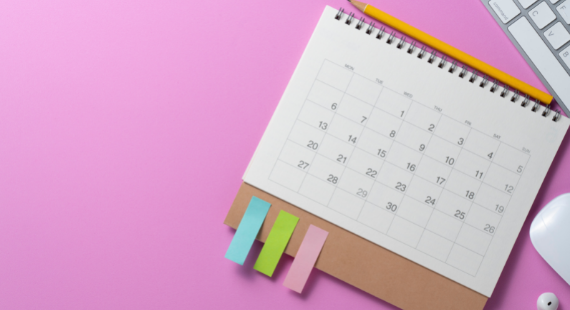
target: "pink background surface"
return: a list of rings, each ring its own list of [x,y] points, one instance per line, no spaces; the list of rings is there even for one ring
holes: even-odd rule
[[[0,309],[239,309],[347,309],[396,309],[392,306],[319,271],[314,271],[302,296],[281,285],[293,259],[284,256],[273,279],[252,270],[253,262],[261,247],[257,241],[244,267],[223,258],[234,232],[222,222],[239,187],[243,173],[325,6],[348,7],[347,1],[206,1],[47,1],[11,0],[0,2]],[[544,89],[538,79],[478,0],[460,1],[402,1],[370,0],[372,4],[519,78]],[[531,219],[551,199],[570,190],[570,139],[565,140],[486,309],[534,309],[537,296],[548,290],[559,295],[564,310],[570,309],[570,287],[546,264],[531,245],[528,233]]]

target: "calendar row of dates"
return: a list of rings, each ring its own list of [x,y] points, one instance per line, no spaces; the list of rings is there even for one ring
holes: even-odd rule
[[[491,161],[509,171],[519,175],[523,172],[530,155],[521,151],[455,120],[440,114],[437,120],[426,120],[424,115],[438,113],[418,103],[413,103],[409,109],[407,117],[400,119],[377,107],[371,108],[372,111],[364,116],[354,112],[352,104],[343,110],[333,102],[331,106],[334,110],[329,111],[325,108],[311,101],[307,101],[304,106],[290,135],[289,139],[301,144],[311,144],[310,147],[317,148],[325,136],[329,135],[345,143],[344,147],[339,146],[339,150],[344,151],[356,145],[360,145],[368,151],[382,157],[386,156],[394,141],[406,147],[405,153],[410,153],[410,161],[423,155],[445,159],[446,163],[453,165],[462,150],[466,150],[473,155],[472,162],[479,167],[481,173]],[[482,178],[484,173],[476,176]],[[384,89],[384,93],[392,91]]]
[[[505,212],[511,196],[506,192],[500,190],[488,184],[477,181],[456,170],[452,170],[447,174],[443,174],[435,169],[435,163],[425,157],[413,175],[401,168],[387,161],[380,160],[377,167],[367,168],[370,162],[361,156],[365,157],[369,155],[357,149],[354,153],[355,159],[345,166],[340,165],[320,154],[316,154],[312,157],[305,156],[306,160],[297,160],[294,155],[300,146],[288,142],[275,170],[288,172],[290,181],[289,188],[298,191],[307,176],[321,187],[329,190],[319,190],[320,194],[314,194],[312,199],[323,205],[329,205],[335,188],[340,189],[360,200],[366,201],[396,214],[404,203],[425,206],[438,209],[458,221],[466,220],[473,204],[487,211],[477,213],[486,219],[473,225],[489,233],[493,234],[502,214]],[[424,220],[419,220],[417,224],[422,225]],[[356,218],[354,213],[351,217]]]
[[[295,135],[296,130],[308,132],[308,125],[302,122],[297,122],[293,131],[281,152],[279,159],[288,164],[317,177],[336,184],[346,168],[359,174],[366,180],[372,180],[377,179],[387,185],[398,186],[398,190],[405,192],[414,175],[424,180],[427,188],[440,189],[444,187],[470,201],[476,198],[481,183],[485,183],[496,191],[497,201],[504,204],[516,188],[520,177],[520,173],[513,172],[503,166],[491,161],[486,160],[474,153],[465,149],[461,149],[456,153],[451,153],[447,147],[440,145],[446,142],[435,137],[420,153],[410,152],[409,147],[398,141],[383,141],[372,131],[366,128],[362,130],[360,140],[357,146],[351,145],[332,135],[325,135],[311,138],[304,135]],[[497,156],[501,155],[502,148],[498,147]]]
[[[385,181],[377,180],[362,182],[361,175],[347,168],[336,184],[330,181],[305,172],[278,159],[270,175],[270,180],[347,217],[357,221],[374,230],[389,236],[436,258],[453,265],[473,275],[476,271],[491,241],[500,224],[501,214],[506,211],[503,205],[491,205],[496,202],[496,190],[483,183],[479,190],[479,194],[471,202],[446,189],[439,188],[434,191],[426,191],[426,185],[421,178],[414,177],[411,183],[403,190],[399,183],[388,185]],[[458,261],[454,263],[453,259],[458,252],[462,252],[461,257],[469,257],[469,263],[465,266],[465,261]],[[504,201],[508,204],[508,197],[504,197]]]

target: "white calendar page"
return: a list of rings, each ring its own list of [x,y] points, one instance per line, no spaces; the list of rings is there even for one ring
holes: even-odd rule
[[[335,20],[336,10],[327,6],[245,174],[244,181],[487,296],[491,294],[538,191],[569,125],[569,121],[565,116],[554,122],[554,112],[543,118],[544,106],[532,112],[533,103],[521,107],[522,97],[511,103],[512,92],[501,98],[502,87],[491,93],[491,83],[480,88],[481,76],[473,84],[468,81],[471,73],[460,79],[460,69],[449,74],[450,63],[439,69],[440,58],[431,63],[417,57],[419,48],[410,54],[406,52],[410,44],[397,48],[398,38],[391,44],[386,43],[388,34],[378,39],[378,28],[367,34],[368,24],[356,29],[357,19],[347,26],[345,15]]]

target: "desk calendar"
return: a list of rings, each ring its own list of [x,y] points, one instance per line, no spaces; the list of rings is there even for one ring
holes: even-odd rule
[[[536,195],[570,123],[568,119],[513,92],[433,55],[427,55],[424,50],[394,38],[371,26],[354,23],[327,6],[244,176],[244,181],[476,291],[486,296],[490,296]]]

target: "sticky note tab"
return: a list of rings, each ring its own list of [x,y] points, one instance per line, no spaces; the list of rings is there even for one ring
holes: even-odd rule
[[[250,202],[227,251],[225,257],[243,266],[243,264],[263,223],[271,205],[271,204],[254,196],[250,199]]]
[[[286,212],[281,210],[269,234],[265,244],[253,268],[271,277],[273,273],[298,222],[299,218]]]
[[[308,230],[299,249],[285,280],[283,285],[294,291],[301,293],[310,274],[314,266],[329,233],[311,224]]]

